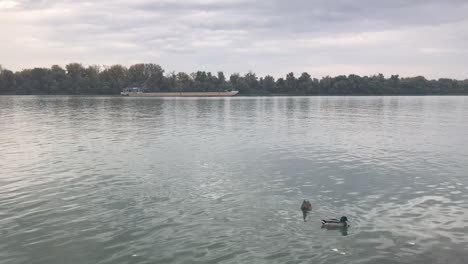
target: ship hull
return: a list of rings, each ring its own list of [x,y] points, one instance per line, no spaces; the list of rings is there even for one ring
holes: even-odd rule
[[[149,93],[127,92],[122,92],[121,94],[122,96],[137,97],[229,97],[238,94],[238,91],[227,91],[225,92],[163,92]]]

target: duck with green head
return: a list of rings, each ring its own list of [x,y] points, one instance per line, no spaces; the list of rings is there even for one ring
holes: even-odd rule
[[[333,229],[342,228],[346,228],[350,226],[348,222],[348,220],[346,216],[342,216],[339,220],[334,218],[330,219],[321,220],[322,226],[322,228]]]

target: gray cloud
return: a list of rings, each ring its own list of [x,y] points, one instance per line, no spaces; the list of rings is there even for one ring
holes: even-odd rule
[[[307,71],[316,76],[356,73],[365,75],[380,72],[387,74],[398,73],[405,76],[416,75],[425,75],[431,78],[447,77],[468,78],[468,49],[465,44],[468,40],[468,4],[463,0],[444,1],[428,0],[407,0],[383,1],[361,0],[291,0],[287,1],[273,0],[248,1],[244,0],[162,0],[158,1],[140,0],[131,1],[117,0],[90,1],[62,0],[0,0],[0,62],[4,67],[16,69],[77,61],[86,64],[130,64],[140,62],[157,62],[168,70],[192,72],[199,69],[213,71],[224,70],[228,73],[252,70],[262,75],[270,73],[279,76],[291,71],[298,73]]]

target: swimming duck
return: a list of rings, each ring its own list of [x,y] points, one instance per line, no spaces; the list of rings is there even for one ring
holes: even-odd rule
[[[335,228],[346,228],[350,226],[347,221],[348,221],[347,217],[345,216],[343,216],[339,219],[341,220],[335,219],[331,219],[321,220],[322,224],[322,228],[326,228],[330,229]]]
[[[312,209],[311,203],[307,200],[304,200],[301,206],[301,209],[303,213],[303,218],[305,223],[307,220],[306,221],[307,216],[307,213],[311,211]]]

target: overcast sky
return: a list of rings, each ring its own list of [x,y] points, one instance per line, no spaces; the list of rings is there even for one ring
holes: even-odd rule
[[[407,76],[423,75],[430,78],[447,77],[461,79],[468,79],[468,0],[258,0],[106,0],[96,1],[74,0],[0,0],[0,63],[5,68],[16,70],[33,67],[49,67],[53,64],[64,65],[69,62],[80,62],[86,65],[132,64],[142,62],[158,63],[167,71],[181,71],[190,72],[198,70],[215,71],[222,70],[228,73],[253,71],[260,75],[271,74],[278,77],[292,71],[297,74],[306,71],[315,77],[353,73],[364,75],[379,73]]]

